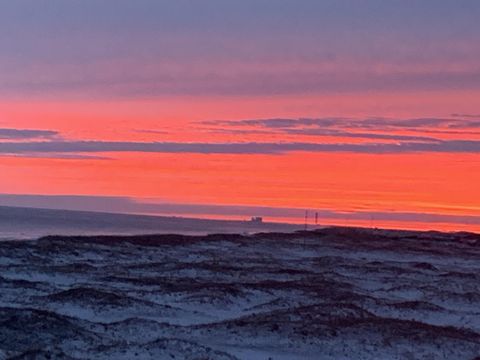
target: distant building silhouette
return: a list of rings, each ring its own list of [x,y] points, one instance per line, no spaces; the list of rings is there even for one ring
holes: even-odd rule
[[[250,221],[253,223],[261,223],[263,222],[263,218],[261,217],[252,217]]]

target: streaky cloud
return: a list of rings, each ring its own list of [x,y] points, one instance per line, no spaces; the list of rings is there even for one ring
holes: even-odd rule
[[[364,143],[360,144],[340,143],[290,142],[255,142],[233,143],[209,143],[193,142],[189,143],[175,142],[131,142],[99,141],[53,141],[31,142],[6,142],[0,143],[0,154],[15,154],[27,156],[33,154],[54,154],[68,153],[72,154],[137,152],[152,153],[180,153],[215,154],[284,154],[294,152],[342,152],[380,154],[399,153],[423,153],[427,152],[446,153],[480,153],[480,141],[470,140],[445,140],[436,142],[412,142],[408,141],[392,143]]]
[[[314,118],[294,118],[290,119],[286,118],[252,119],[236,120],[213,120],[200,122],[200,124],[214,126],[239,127],[249,126],[250,127],[260,127],[272,129],[280,129],[306,127],[321,128],[337,128],[379,130],[406,129],[427,129],[436,128],[455,129],[480,128],[480,121],[473,121],[467,117],[463,118],[455,118],[455,114],[451,114],[453,118],[421,118],[403,119],[376,117],[360,118],[360,119],[340,117]]]
[[[59,134],[57,131],[49,130],[24,129],[6,128],[0,128],[0,139],[22,140],[23,139],[37,139],[35,138],[44,139],[53,138],[59,136]]]

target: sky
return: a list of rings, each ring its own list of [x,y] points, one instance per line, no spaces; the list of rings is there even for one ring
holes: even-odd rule
[[[153,0],[0,0],[0,205],[239,219],[263,215],[267,220],[302,222],[305,210],[319,213],[320,224],[357,225],[396,228],[480,231],[480,45],[480,3],[475,0],[357,0],[177,0],[173,1]]]

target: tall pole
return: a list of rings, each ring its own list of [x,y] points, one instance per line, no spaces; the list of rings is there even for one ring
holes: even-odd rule
[[[308,210],[306,210],[305,213],[305,232],[308,228]]]

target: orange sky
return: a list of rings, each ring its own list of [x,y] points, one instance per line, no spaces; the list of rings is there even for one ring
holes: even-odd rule
[[[409,228],[480,231],[480,21],[480,2],[472,0],[461,1],[426,0],[408,3],[379,1],[296,0],[188,1],[113,0],[72,2],[25,0],[0,3],[0,204],[49,207],[62,206],[73,209],[155,213],[185,216],[244,218],[254,215],[273,220],[303,221],[304,210],[318,211],[324,224],[336,223]]]
[[[249,205],[289,208],[326,209],[338,212],[403,212],[480,217],[480,155],[476,152],[373,153],[297,151],[280,154],[212,154],[190,153],[150,153],[126,151],[122,152],[95,152],[101,159],[66,159],[56,154],[5,154],[0,157],[0,189],[3,194],[18,194],[120,196],[135,198],[140,201],[197,204]],[[310,142],[359,144],[375,142],[394,143],[398,140],[377,140],[336,136],[312,136],[284,133],[271,128],[234,127],[254,131],[235,133],[226,125],[210,126],[201,121],[283,118],[297,119],[302,118],[348,117],[360,121],[366,117],[380,116],[392,120],[428,117],[449,118],[453,112],[464,114],[477,114],[474,98],[480,98],[480,93],[460,92],[379,93],[321,96],[244,98],[240,97],[168,97],[152,99],[123,101],[94,100],[26,101],[18,100],[0,103],[0,128],[56,130],[61,141],[94,140],[106,141],[235,143],[250,142]],[[391,220],[353,221],[346,215],[335,220],[325,218],[324,223],[345,223],[394,227],[480,230],[478,219],[471,222],[426,224]],[[426,127],[413,129],[401,127],[393,130],[368,129],[369,133],[428,136],[439,128]],[[434,136],[441,140],[457,139],[480,140],[474,129],[463,129],[458,133],[441,133]],[[365,133],[366,129],[345,129]],[[28,142],[46,141],[35,139]]]

